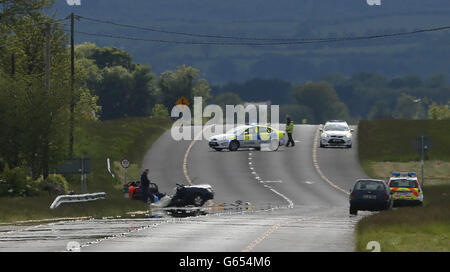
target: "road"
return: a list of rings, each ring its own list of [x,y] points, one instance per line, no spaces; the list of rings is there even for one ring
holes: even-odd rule
[[[171,139],[169,130],[157,140],[144,158],[142,168],[150,168],[150,179],[159,185],[160,191],[171,193],[175,183],[211,184],[215,191],[214,207],[219,203],[231,204],[239,200],[250,205],[251,209],[237,210],[227,210],[202,216],[182,218],[151,218],[141,219],[125,218],[84,220],[59,222],[24,228],[16,226],[0,226],[0,251],[65,251],[68,242],[75,241],[80,244],[82,251],[352,251],[354,226],[359,219],[369,213],[364,211],[357,216],[348,216],[348,190],[358,178],[366,177],[359,165],[357,157],[357,143],[350,149],[331,148],[323,149],[317,146],[318,127],[314,125],[296,125],[294,131],[296,147],[282,147],[276,152],[253,151],[244,149],[236,152],[223,151],[219,152],[209,149],[206,140],[177,142]]]

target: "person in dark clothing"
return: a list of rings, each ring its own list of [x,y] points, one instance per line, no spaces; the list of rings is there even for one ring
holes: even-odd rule
[[[286,144],[287,148],[289,145],[290,144],[292,144],[292,147],[295,146],[295,143],[292,136],[293,131],[294,127],[294,122],[289,118],[291,117],[287,117],[286,127],[286,131],[288,136],[288,140]]]
[[[143,200],[146,204],[148,201],[148,199],[150,195],[149,190],[150,181],[148,178],[149,169],[145,169],[141,176],[141,184],[140,184],[142,195]]]

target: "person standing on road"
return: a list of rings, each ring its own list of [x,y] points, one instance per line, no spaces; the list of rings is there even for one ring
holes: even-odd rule
[[[286,127],[286,131],[288,136],[288,140],[286,144],[287,148],[291,142],[293,148],[295,145],[295,143],[292,137],[292,135],[294,127],[294,122],[289,118],[291,117],[287,117]]]
[[[146,203],[148,202],[149,194],[149,189],[150,181],[148,178],[149,169],[145,169],[141,176],[141,184],[140,184],[142,195],[142,200]]]

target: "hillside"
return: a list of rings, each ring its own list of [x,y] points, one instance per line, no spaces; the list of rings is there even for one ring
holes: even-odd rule
[[[382,6],[374,7],[367,5],[365,0],[282,0],[278,1],[260,0],[245,1],[183,0],[135,0],[131,1],[119,0],[82,0],[82,6],[69,7],[64,0],[55,0],[54,10],[58,18],[67,16],[71,11],[86,17],[176,32],[252,37],[291,37],[308,38],[371,35],[400,32],[446,25],[450,25],[450,2],[446,0],[434,0],[424,4],[423,0],[382,1]],[[231,81],[242,81],[253,77],[278,78],[295,82],[318,79],[325,74],[340,72],[347,75],[360,71],[375,72],[390,76],[414,73],[424,76],[436,73],[450,73],[449,30],[431,33],[424,33],[413,36],[374,40],[305,45],[263,46],[184,45],[113,39],[77,34],[75,42],[91,41],[102,45],[113,45],[128,50],[137,62],[150,64],[156,74],[183,64],[191,65],[200,69],[205,77],[215,85]],[[249,42],[248,40],[208,39],[146,31],[83,20],[76,22],[76,30],[84,32],[166,40],[208,42]]]

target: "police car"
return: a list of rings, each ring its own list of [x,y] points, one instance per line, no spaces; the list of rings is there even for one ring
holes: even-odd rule
[[[388,186],[393,197],[395,206],[406,205],[423,205],[423,191],[419,183],[415,172],[393,172],[391,177],[388,182]]]
[[[217,151],[227,149],[234,152],[240,148],[254,148],[258,150],[265,149],[272,151],[278,150],[278,147],[284,143],[284,132],[278,130],[266,125],[240,125],[223,134],[216,135],[210,138],[209,143],[209,147]]]
[[[335,146],[344,146],[350,148],[352,147],[352,135],[353,129],[350,129],[346,121],[342,120],[331,120],[326,122],[324,126],[320,130],[321,134],[320,135],[320,147]]]

